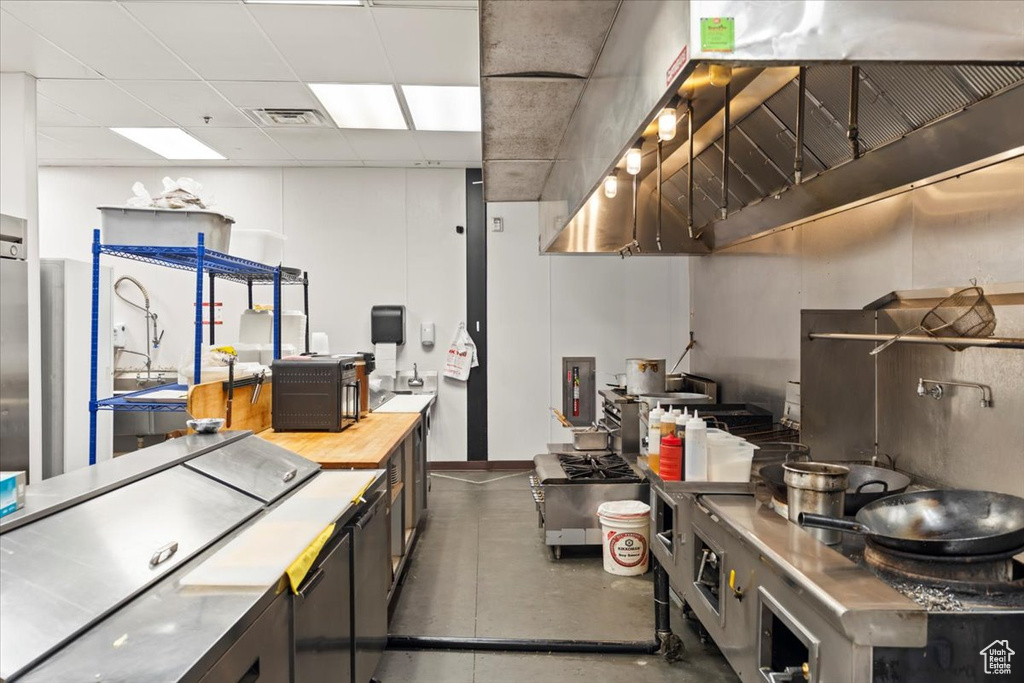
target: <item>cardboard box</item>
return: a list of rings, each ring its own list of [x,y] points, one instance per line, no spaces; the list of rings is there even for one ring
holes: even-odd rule
[[[26,475],[25,471],[0,472],[0,517],[16,511],[24,506],[25,497]]]

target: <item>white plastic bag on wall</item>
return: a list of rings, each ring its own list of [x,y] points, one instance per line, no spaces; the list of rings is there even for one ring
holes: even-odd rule
[[[472,368],[480,365],[477,356],[476,346],[466,329],[465,323],[460,323],[448,352],[443,376],[460,381],[467,381]]]

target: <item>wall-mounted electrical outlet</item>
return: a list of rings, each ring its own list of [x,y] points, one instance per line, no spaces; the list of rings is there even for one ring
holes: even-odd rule
[[[112,332],[112,344],[115,349],[124,349],[126,346],[126,335],[127,337],[126,326],[124,323],[115,323]]]
[[[492,231],[497,232],[503,232],[503,217],[492,217]]]

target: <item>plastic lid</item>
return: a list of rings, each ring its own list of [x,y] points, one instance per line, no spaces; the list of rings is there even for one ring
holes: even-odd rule
[[[699,413],[695,409],[694,415],[687,424],[687,429],[694,428],[702,429],[706,429],[706,424],[704,420],[699,417]]]
[[[679,424],[684,424],[690,419],[686,414],[682,414],[676,417],[676,423]]]
[[[673,435],[667,435],[661,438],[661,442],[662,446],[666,446],[670,447],[681,446],[682,442],[679,438]]]

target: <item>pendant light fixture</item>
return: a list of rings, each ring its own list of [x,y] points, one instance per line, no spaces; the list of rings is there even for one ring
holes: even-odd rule
[[[671,98],[669,103],[660,113],[658,117],[658,137],[660,141],[665,142],[671,141],[676,136],[677,122],[677,114],[676,110],[679,100],[678,96]]]
[[[723,87],[731,82],[733,72],[732,67],[727,65],[710,64],[708,74],[710,84],[717,87]]]
[[[642,163],[642,148],[643,140],[641,137],[626,154],[626,171],[631,175],[636,175],[640,172]]]
[[[609,199],[616,197],[618,184],[617,175],[618,171],[614,170],[611,174],[607,176],[603,184],[605,196]]]

